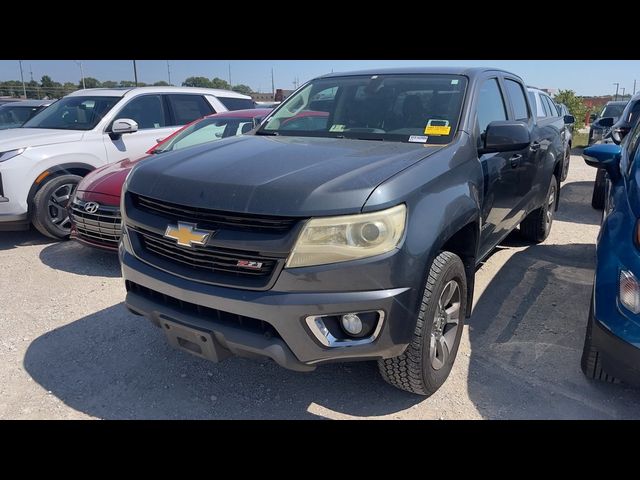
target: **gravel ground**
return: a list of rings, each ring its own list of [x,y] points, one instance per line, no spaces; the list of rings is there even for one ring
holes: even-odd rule
[[[550,237],[542,245],[528,246],[514,233],[477,271],[474,314],[465,329],[458,359],[446,384],[428,400],[396,390],[380,380],[374,363],[330,364],[307,374],[286,371],[273,363],[232,358],[217,365],[169,348],[160,331],[141,318],[129,314],[123,306],[124,288],[116,257],[69,242],[51,243],[34,232],[0,233],[0,418],[107,419],[157,418],[161,419],[362,418],[441,419],[640,418],[640,389],[588,382],[579,367],[588,310],[600,213],[590,208],[590,197],[595,171],[573,155],[569,177],[562,187],[560,207]]]

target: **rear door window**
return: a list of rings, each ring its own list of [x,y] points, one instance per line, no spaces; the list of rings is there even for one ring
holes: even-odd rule
[[[254,101],[251,99],[238,98],[217,96],[216,98],[230,111],[246,109],[254,109],[256,105]]]
[[[185,94],[171,94],[166,96],[173,115],[173,120],[170,125],[184,125],[204,116],[214,113],[212,108],[208,102],[201,95]]]

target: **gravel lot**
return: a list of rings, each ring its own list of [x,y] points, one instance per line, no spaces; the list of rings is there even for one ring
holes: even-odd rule
[[[168,348],[160,330],[126,311],[122,303],[125,294],[116,257],[70,242],[52,243],[34,232],[0,233],[0,418],[109,419],[157,418],[222,418],[396,418],[419,419],[640,418],[640,390],[619,385],[595,384],[583,378],[579,364],[587,317],[600,213],[590,208],[590,196],[595,170],[587,167],[579,156],[573,156],[568,180],[562,186],[560,208],[550,237],[543,245],[529,246],[514,233],[478,270],[473,318],[465,329],[458,358],[448,382],[429,400],[388,387],[379,377],[374,363],[333,364],[305,374],[289,372],[268,361],[264,363],[234,358],[217,365]]]

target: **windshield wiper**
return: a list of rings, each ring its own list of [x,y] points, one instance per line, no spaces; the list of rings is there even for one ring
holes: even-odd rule
[[[281,135],[277,132],[275,132],[265,131],[260,130],[255,132],[256,135],[276,136],[277,136]]]

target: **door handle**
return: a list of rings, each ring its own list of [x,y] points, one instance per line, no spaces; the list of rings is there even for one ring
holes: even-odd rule
[[[511,157],[510,158],[509,160],[512,168],[516,168],[519,164],[519,163],[523,156],[520,154],[516,154]]]
[[[530,146],[531,151],[536,151],[540,149],[541,147],[541,146],[540,142],[536,141],[535,141],[531,143]]]

